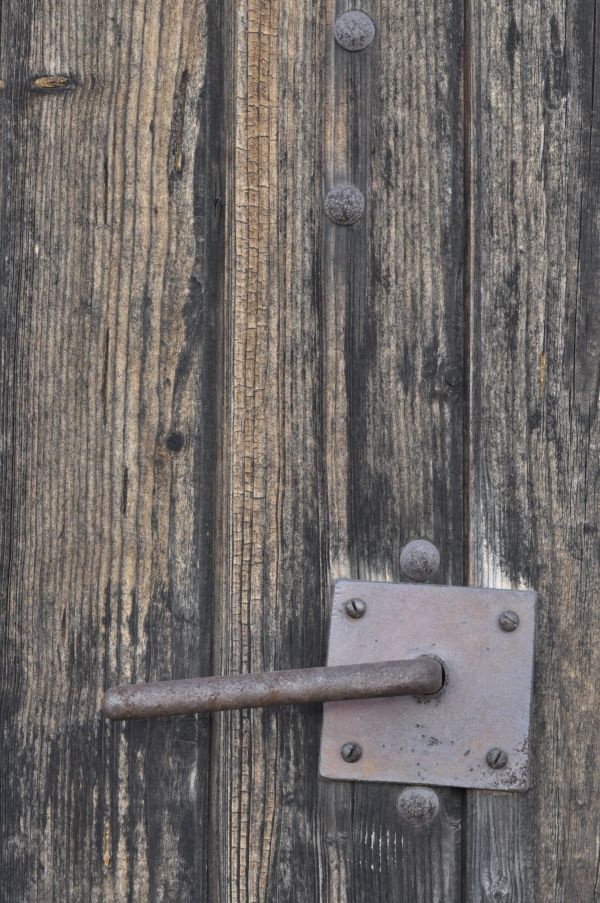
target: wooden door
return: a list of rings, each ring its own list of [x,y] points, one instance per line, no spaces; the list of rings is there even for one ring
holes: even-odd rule
[[[349,4],[329,0],[4,0],[1,19],[0,530],[2,598],[2,758],[0,898],[8,903],[112,901],[394,903],[589,903],[600,898],[598,882],[600,704],[599,419],[600,148],[597,115],[596,9],[591,0],[445,1],[361,0],[377,28],[374,42],[352,53],[334,42],[334,22]],[[540,593],[532,789],[525,794],[439,790],[440,814],[421,828],[398,818],[398,786],[325,781],[318,778],[319,705],[110,725],[99,712],[103,689],[111,683],[323,664],[332,577],[401,580],[400,551],[415,535],[430,539],[441,551],[441,583],[537,589]],[[352,226],[335,225],[322,212],[325,193],[339,182],[357,186],[365,197],[365,214]]]

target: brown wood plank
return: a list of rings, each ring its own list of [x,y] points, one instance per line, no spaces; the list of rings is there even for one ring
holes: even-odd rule
[[[470,901],[590,901],[598,899],[599,769],[600,710],[597,687],[600,641],[600,566],[598,520],[600,505],[600,424],[598,416],[599,332],[599,254],[600,164],[597,122],[598,58],[596,9],[591,0],[523,2],[515,5],[473,3],[473,277],[471,347],[470,536],[473,583],[494,586],[534,587],[540,593],[532,788],[528,795],[469,794],[466,898]]]
[[[3,832],[0,897],[6,901],[196,900],[206,886],[207,720],[110,727],[99,713],[105,683],[209,672],[215,415],[215,303],[219,296],[218,185],[221,74],[218,47],[221,27],[213,4],[175,0],[93,3],[5,3],[1,21],[0,163],[2,175],[1,293],[2,315],[0,394],[3,438],[0,480],[2,523],[2,758],[4,778],[0,803]]]
[[[352,58],[333,45],[334,3],[280,0],[240,0],[230,7],[232,61],[227,226],[222,502],[215,666],[221,673],[322,663],[329,615],[328,581],[337,576],[400,578],[399,557],[403,543],[415,535],[429,536],[440,546],[444,563],[441,580],[462,581],[462,140],[461,74],[462,4],[452,3],[452,11],[383,2],[367,5],[379,29],[375,45]],[[320,713],[315,709],[227,713],[216,718],[212,749],[211,862],[211,900],[361,901],[368,900],[459,901],[461,878],[461,795],[442,792],[442,815],[429,832],[402,828],[396,812],[397,787],[355,786],[317,781]],[[322,219],[323,193],[337,180],[355,182],[367,193],[367,216],[353,228],[334,227]]]
[[[227,119],[230,124],[227,190],[227,237],[223,371],[224,393],[221,536],[215,627],[215,672],[222,673],[318,665],[324,658],[328,581],[325,536],[321,520],[324,503],[320,365],[322,336],[317,254],[320,229],[321,115],[324,34],[323,9],[313,3],[276,0],[237,0],[228,4],[231,54]],[[210,901],[319,900],[319,833],[315,803],[318,762],[320,706],[231,712],[216,716],[211,766]]]

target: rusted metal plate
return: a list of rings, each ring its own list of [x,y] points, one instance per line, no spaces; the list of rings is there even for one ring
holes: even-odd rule
[[[406,697],[327,703],[324,707],[320,770],[322,777],[337,779],[409,783],[486,789],[525,790],[528,786],[528,748],[532,689],[536,594],[532,592],[339,580],[334,586],[328,660],[329,665],[384,661],[428,655],[441,659],[445,668],[445,686],[434,697]],[[358,762],[345,762],[339,752],[346,742],[358,743],[364,752]],[[367,609],[360,619],[348,617],[346,603],[353,598],[364,600]],[[518,628],[507,630],[507,618],[499,623],[500,614],[507,611],[518,615]],[[485,758],[491,750],[490,761],[497,765],[505,760],[498,752],[506,752],[506,765],[492,768]]]

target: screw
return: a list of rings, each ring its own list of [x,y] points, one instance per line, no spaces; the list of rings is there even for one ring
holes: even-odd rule
[[[363,50],[372,42],[375,36],[375,26],[371,18],[363,12],[358,10],[351,10],[341,15],[335,22],[334,33],[337,43],[346,50],[353,52]]]
[[[343,760],[349,763],[356,763],[362,756],[362,747],[356,742],[350,741],[343,744],[340,751],[341,756]]]
[[[363,214],[365,206],[365,200],[363,194],[354,186],[345,184],[335,186],[327,193],[324,203],[324,209],[327,216],[331,221],[339,225],[351,225],[357,222]]]
[[[434,577],[440,567],[440,554],[436,547],[430,542],[424,539],[415,539],[408,543],[402,550],[400,558],[400,565],[403,572],[409,579],[415,582],[428,582]]]
[[[397,807],[400,819],[414,827],[423,827],[427,825],[435,818],[439,811],[439,798],[436,792],[429,787],[405,787],[399,794],[397,800]]]
[[[507,753],[501,749],[496,747],[489,750],[486,755],[486,761],[489,767],[493,769],[502,769],[507,765],[508,759]]]
[[[518,614],[510,610],[506,610],[499,615],[498,619],[498,623],[501,629],[506,632],[511,632],[517,629],[520,623],[520,620]]]
[[[345,611],[348,616],[353,619],[358,619],[362,618],[366,610],[366,603],[361,598],[352,598],[345,603]]]

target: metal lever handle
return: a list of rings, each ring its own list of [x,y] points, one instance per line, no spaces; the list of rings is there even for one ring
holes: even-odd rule
[[[424,695],[439,691],[443,682],[442,666],[433,658],[422,657],[410,660],[315,668],[179,680],[142,684],[121,685],[107,690],[103,702],[103,713],[113,720],[123,720],[285,704],[335,701],[415,694]]]

